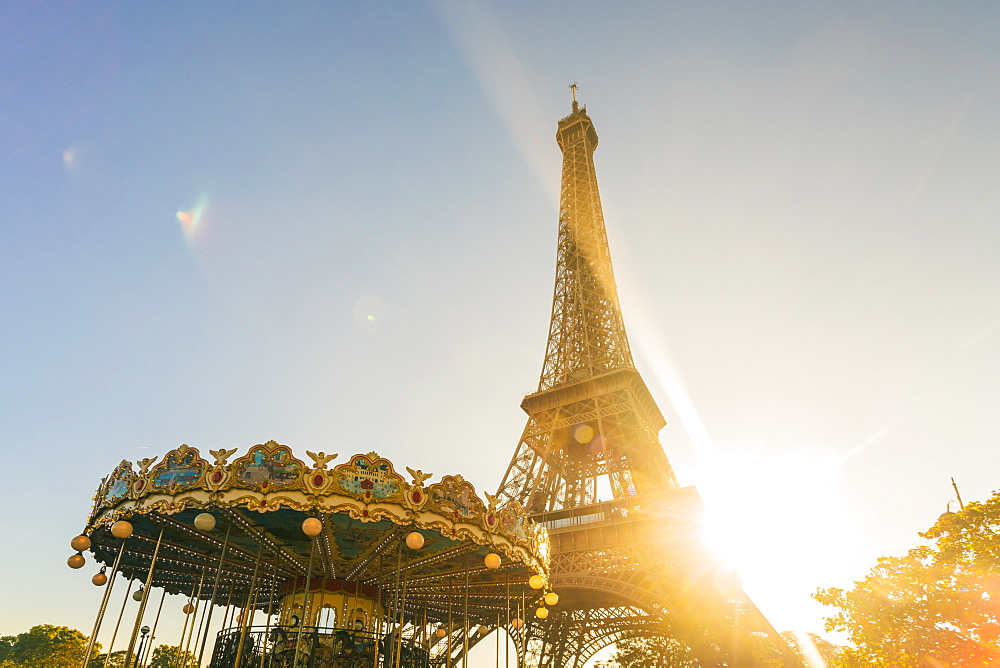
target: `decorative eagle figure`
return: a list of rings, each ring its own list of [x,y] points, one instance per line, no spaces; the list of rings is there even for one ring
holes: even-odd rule
[[[307,455],[314,460],[314,468],[318,470],[322,470],[326,469],[326,465],[330,460],[334,459],[338,456],[336,453],[328,455],[324,452],[314,453],[306,450]]]
[[[137,461],[137,463],[140,468],[139,475],[143,475],[147,473],[149,466],[159,457],[155,456],[154,457],[146,458]]]
[[[225,465],[228,458],[238,450],[235,448],[230,450],[223,449],[217,450],[209,450],[209,452],[215,459],[214,465],[219,466]]]
[[[425,473],[421,470],[414,470],[406,466],[406,469],[412,477],[415,485],[421,485],[434,474],[431,473]]]

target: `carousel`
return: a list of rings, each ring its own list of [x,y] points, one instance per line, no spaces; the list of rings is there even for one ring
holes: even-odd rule
[[[337,455],[307,452],[311,465],[295,457],[289,447],[270,441],[229,462],[236,450],[209,451],[212,462],[186,444],[158,458],[122,463],[100,484],[84,532],[73,539],[69,567],[84,568],[88,549],[100,567],[91,582],[105,589],[88,648],[88,661],[101,625],[115,623],[108,656],[118,641],[133,667],[145,665],[161,616],[166,593],[185,596],[180,646],[187,658],[178,665],[251,668],[365,668],[457,666],[467,663],[469,649],[493,631],[506,630],[517,648],[523,647],[526,618],[544,618],[559,596],[548,588],[549,544],[545,529],[531,521],[520,505],[503,505],[488,493],[484,503],[469,482],[454,474],[429,484],[432,474],[407,468],[409,483],[388,460],[374,453],[356,455],[334,466]],[[127,587],[120,609],[110,605],[116,581]]]

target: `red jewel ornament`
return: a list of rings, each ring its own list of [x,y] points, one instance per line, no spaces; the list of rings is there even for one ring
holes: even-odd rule
[[[322,475],[316,474],[313,479],[313,484],[315,487],[319,487],[323,485],[324,479]]]
[[[414,503],[418,503],[422,500],[422,496],[420,492],[419,491],[416,491],[412,492],[411,497]]]
[[[221,471],[215,471],[211,477],[211,481],[216,484],[222,481],[223,475]]]
[[[138,480],[135,485],[135,490],[140,491],[144,488],[145,482],[144,480]]]
[[[369,511],[367,510],[363,510],[362,512],[362,516],[364,517],[368,517],[369,515]]]

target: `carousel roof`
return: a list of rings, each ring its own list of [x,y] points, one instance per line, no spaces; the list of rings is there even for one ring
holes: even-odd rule
[[[427,485],[430,474],[408,468],[409,483],[388,460],[374,453],[358,454],[338,465],[328,466],[337,456],[308,452],[312,466],[295,457],[290,448],[269,440],[228,463],[235,450],[209,451],[215,462],[204,459],[197,449],[184,445],[159,459],[140,459],[137,470],[125,460],[100,484],[86,529],[97,561],[112,564],[121,549],[121,572],[145,580],[158,538],[162,538],[152,585],[224,604],[243,597],[251,608],[272,609],[287,588],[307,577],[317,579],[313,586],[353,588],[373,597],[403,577],[413,605],[442,610],[460,594],[480,616],[489,616],[511,584],[521,587],[530,574],[548,574],[549,544],[546,530],[532,521],[518,504],[500,505],[494,496],[482,501],[470,483],[456,474]],[[132,536],[124,540],[113,536],[111,526],[121,519],[132,523]],[[311,517],[321,520],[315,539],[303,532],[303,521]],[[424,539],[419,550],[405,547],[404,536],[418,531]],[[486,568],[483,557],[492,552],[505,557],[499,569]],[[207,512],[213,518],[194,519]]]

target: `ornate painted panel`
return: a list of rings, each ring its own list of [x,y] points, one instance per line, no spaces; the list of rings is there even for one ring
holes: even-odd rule
[[[249,453],[234,463],[235,477],[234,484],[263,490],[289,488],[297,485],[305,468],[304,463],[294,457],[288,447],[270,441],[266,444],[254,446]]]
[[[172,493],[189,489],[199,484],[207,466],[207,462],[201,458],[197,450],[193,448],[182,447],[168,453],[161,462],[152,469],[149,475],[151,487],[155,490],[166,491]]]
[[[431,500],[431,505],[443,514],[461,520],[472,520],[481,516],[483,508],[483,503],[476,495],[473,485],[459,476],[446,475],[442,478],[441,482],[431,485],[429,489]]]
[[[367,502],[399,499],[404,481],[402,477],[396,473],[388,460],[377,457],[374,452],[367,455],[356,455],[350,462],[335,467],[334,471],[336,487],[343,492]]]

